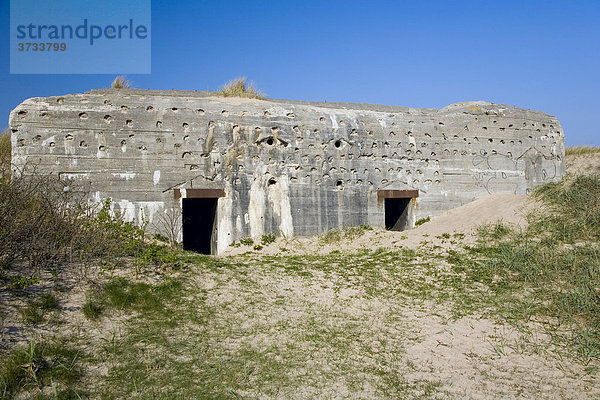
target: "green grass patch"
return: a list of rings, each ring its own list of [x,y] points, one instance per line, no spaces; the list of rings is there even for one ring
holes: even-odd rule
[[[3,362],[0,366],[0,398],[9,399],[18,394],[23,398],[23,394],[28,398],[47,398],[42,395],[46,387],[52,395],[48,398],[71,399],[85,397],[86,393],[75,388],[82,374],[80,364],[81,352],[61,341],[50,343],[38,343],[31,341],[25,346],[16,349],[5,357]]]
[[[600,357],[600,248],[598,244],[600,237],[600,176],[593,174],[566,178],[559,182],[542,185],[535,190],[533,196],[544,205],[535,209],[527,217],[529,225],[526,230],[518,232],[500,221],[493,225],[482,226],[479,230],[480,243],[470,251],[477,257],[481,257],[477,269],[494,278],[489,284],[494,292],[503,294],[504,303],[498,302],[503,314],[518,321],[553,319],[558,321],[568,333],[562,336],[555,332],[565,344],[587,362],[591,359]],[[473,275],[476,270],[466,268],[465,273]],[[523,293],[530,294],[523,298]]]

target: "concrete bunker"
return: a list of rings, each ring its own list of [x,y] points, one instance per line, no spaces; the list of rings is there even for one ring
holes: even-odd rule
[[[27,99],[10,114],[13,168],[35,165],[37,172],[57,174],[87,187],[90,203],[112,198],[115,213],[130,221],[148,225],[149,231],[175,237],[184,247],[203,253],[222,254],[229,245],[246,238],[260,239],[262,235],[309,236],[348,226],[367,225],[395,230],[410,229],[418,219],[439,214],[482,197],[498,193],[525,194],[538,183],[560,179],[564,174],[564,135],[558,119],[545,113],[481,101],[452,104],[439,110],[365,104],[221,98],[213,93],[178,91],[152,91],[133,89],[102,89],[86,93]],[[173,222],[164,229],[161,220]]]
[[[186,190],[174,189],[175,199],[181,201],[182,219],[182,244],[184,249],[189,250],[203,254],[216,254],[217,226],[217,207],[219,198],[224,197],[225,191],[218,189],[188,189]]]
[[[384,212],[385,230],[400,231],[407,229],[412,228],[414,224],[413,217],[414,213],[414,209],[419,192],[418,190],[380,190],[378,193],[378,200],[381,205],[383,203]]]

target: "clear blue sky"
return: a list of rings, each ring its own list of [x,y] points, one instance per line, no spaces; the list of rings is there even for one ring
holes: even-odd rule
[[[136,88],[165,89],[213,90],[232,78],[243,75],[254,81],[269,97],[308,100],[345,101],[439,108],[458,101],[483,100],[543,111],[558,117],[564,128],[568,145],[600,145],[600,1],[539,1],[535,0],[505,1],[406,1],[388,2],[326,1],[270,2],[246,1],[152,0],[152,74],[127,76]],[[9,25],[0,25],[2,61],[0,68],[0,115],[0,127],[7,126],[9,112],[26,98],[81,92],[94,88],[108,87],[114,75],[9,75]],[[0,20],[9,21],[9,0],[0,0]]]

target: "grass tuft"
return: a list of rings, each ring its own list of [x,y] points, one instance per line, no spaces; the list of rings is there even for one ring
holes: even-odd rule
[[[241,77],[232,80],[225,84],[218,92],[224,97],[241,97],[246,98],[265,99],[264,94],[259,90],[255,88],[254,83],[250,82],[246,84],[246,77]]]
[[[126,76],[119,76],[115,77],[111,84],[111,88],[116,89],[127,89],[131,88],[131,82],[124,77]]]

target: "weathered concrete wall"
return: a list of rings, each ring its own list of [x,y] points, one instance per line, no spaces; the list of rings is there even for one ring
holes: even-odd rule
[[[157,218],[180,210],[181,199],[174,195],[175,189],[224,189],[225,196],[218,200],[215,242],[218,253],[235,240],[271,233],[291,235],[311,235],[346,226],[365,224],[384,226],[384,207],[376,194],[382,190],[419,190],[409,222],[453,208],[492,193],[526,193],[537,183],[561,177],[565,173],[563,132],[557,119],[544,113],[483,102],[453,104],[440,110],[343,103],[324,103],[215,97],[205,93],[131,90],[95,90],[89,93],[26,100],[10,114],[14,160],[17,166],[29,163],[38,165],[38,170],[52,172],[88,185],[93,199],[113,198],[114,213],[123,213],[127,219],[150,222],[148,226],[157,228]]]

